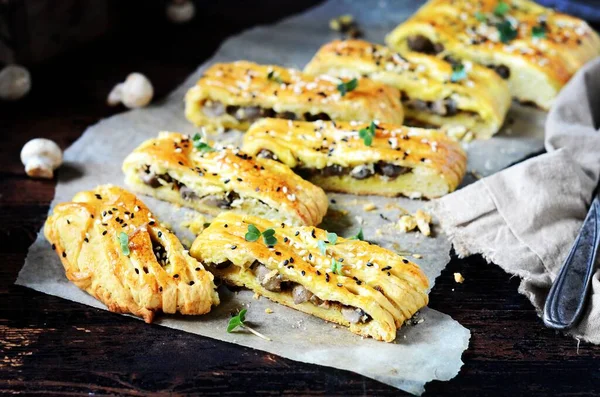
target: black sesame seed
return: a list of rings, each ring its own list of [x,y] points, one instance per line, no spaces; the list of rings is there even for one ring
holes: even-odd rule
[[[92,213],[90,216],[93,220],[94,216]]]
[[[294,263],[294,258],[292,257],[290,257],[289,261],[291,262],[289,263]]]
[[[86,238],[84,238],[84,240],[87,244],[89,241],[89,240],[86,236]]]
[[[290,240],[286,237],[285,236],[283,241],[286,243]]]
[[[151,221],[150,220],[149,225],[154,225],[155,223],[155,221]]]
[[[240,179],[238,176],[237,181],[242,182],[243,181],[241,177]]]
[[[62,255],[63,258],[66,258],[67,255],[66,252],[63,252]]]
[[[159,291],[162,292],[163,291],[163,287],[161,287],[163,286],[159,287]]]
[[[302,276],[305,276],[306,273],[303,269],[301,272]]]
[[[289,262],[287,259],[283,261],[283,264],[284,266],[289,264]]]
[[[282,255],[281,254],[281,252],[277,251],[274,253],[278,256]]]
[[[179,161],[178,162],[179,165],[183,165],[183,162]]]
[[[222,182],[225,184],[226,184],[230,182],[230,179],[227,179]]]
[[[228,228],[228,224],[224,224],[224,228]]]
[[[330,201],[332,204],[336,204],[336,200],[335,199],[331,199]]]
[[[127,223],[123,223],[122,226],[123,228],[127,226]]]
[[[178,276],[180,275],[176,274],[172,277],[176,279],[180,277]]]
[[[103,236],[107,234],[107,230],[106,230],[105,231],[104,230],[102,234]]]
[[[391,273],[389,272],[386,273],[388,274],[386,275],[391,276]]]
[[[198,267],[194,269],[197,271],[200,271],[201,269],[202,268]]]
[[[231,250],[235,250],[237,247],[237,245],[233,245],[232,247],[231,245]]]
[[[387,266],[383,268],[382,267],[381,271],[386,271],[391,269],[393,267],[389,266]]]
[[[295,232],[295,236],[297,236],[301,233],[298,231],[297,231]]]
[[[408,264],[409,262],[407,259],[403,258],[402,261],[404,264]]]
[[[328,273],[326,273],[325,278],[326,282],[329,282],[330,277]]]
[[[68,223],[70,226],[70,222],[67,218],[66,222],[67,220],[67,225]]]
[[[137,274],[139,274],[139,269],[135,268],[136,275]]]
[[[95,194],[95,197],[100,200],[102,199],[101,195],[99,194]]]
[[[56,245],[54,244],[52,244],[51,248],[52,246],[52,250],[55,250],[56,249]]]
[[[368,262],[367,261],[366,266],[371,267],[374,265],[372,264],[374,263]]]
[[[147,267],[143,267],[144,272],[147,274],[148,272],[148,268]]]
[[[314,238],[316,238],[315,229],[313,229],[311,233],[311,236]]]
[[[340,283],[337,284],[338,287],[342,287],[344,285]]]
[[[320,276],[321,274],[322,273],[318,270],[317,269],[316,274]]]
[[[189,284],[191,286],[195,284],[195,282],[194,281],[190,281]]]
[[[161,238],[162,236],[162,232],[160,231],[158,231],[158,237]]]

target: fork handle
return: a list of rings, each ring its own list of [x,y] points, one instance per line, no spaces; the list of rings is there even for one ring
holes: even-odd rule
[[[545,325],[550,328],[560,330],[566,330],[577,324],[584,311],[586,300],[595,268],[600,244],[600,199],[596,194],[585,220],[572,248],[549,292],[545,304],[543,318]]]

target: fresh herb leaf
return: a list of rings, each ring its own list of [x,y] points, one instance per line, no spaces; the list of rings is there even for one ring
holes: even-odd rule
[[[364,140],[363,141],[366,146],[371,146],[375,133],[376,126],[374,122],[372,121],[369,126],[368,128],[364,128],[360,130],[359,131],[359,137]]]
[[[364,241],[364,237],[363,230],[364,229],[360,228],[359,232],[355,235],[349,238],[349,239],[356,240]]]
[[[203,138],[200,134],[196,133],[193,137],[193,145],[197,150],[205,152],[211,152],[215,150],[209,145],[205,142],[203,142]]]
[[[275,75],[274,71],[273,70],[269,72],[267,76],[268,80],[274,81],[280,84],[283,84],[284,82],[280,77]]]
[[[480,11],[477,11],[474,15],[476,19],[480,22],[486,22],[487,20],[487,18],[485,14]]]
[[[355,77],[353,79],[346,82],[343,82],[338,85],[337,88],[343,98],[347,93],[352,91],[356,89],[358,85],[358,81]]]
[[[493,12],[494,12],[495,15],[501,17],[505,15],[509,12],[510,8],[508,4],[503,1],[499,1]]]
[[[245,239],[246,241],[253,242],[257,240],[261,235],[261,233],[257,227],[251,224],[249,224],[247,233],[245,235]]]
[[[324,255],[326,254],[326,245],[325,241],[321,240],[320,239],[317,243],[317,245],[321,253]]]
[[[500,37],[501,42],[506,44],[512,40],[517,37],[517,31],[508,20],[506,20],[502,22],[497,24],[496,26],[498,30]]]
[[[277,243],[277,239],[274,235],[276,230],[272,229],[268,229],[261,233],[259,229],[253,224],[249,224],[247,233],[245,235],[245,240],[251,242],[257,241],[262,235],[265,245],[272,246]]]
[[[337,261],[333,258],[332,257],[331,264],[331,270],[335,273],[339,275],[343,275],[342,272],[342,263]]]
[[[248,309],[244,309],[240,311],[238,315],[232,317],[229,321],[228,327],[227,328],[227,332],[230,333],[236,328],[239,327],[244,327],[245,315]]]
[[[452,66],[451,82],[457,82],[461,80],[466,79],[467,75],[464,65],[461,63],[454,63]]]
[[[127,234],[123,232],[120,232],[118,236],[119,241],[121,248],[121,249],[124,255],[130,255],[129,243],[129,239]]]
[[[242,309],[237,315],[232,317],[229,321],[227,328],[227,332],[229,333],[233,332],[236,328],[240,327],[249,331],[255,335],[268,341],[271,341],[271,339],[253,329],[244,323],[247,309]]]
[[[264,243],[268,246],[272,246],[276,244],[277,242],[277,238],[273,235],[275,234],[275,230],[271,229],[266,229],[262,234]]]
[[[327,240],[331,245],[335,245],[337,241],[338,237],[336,233],[327,232],[326,237],[327,235]]]
[[[545,38],[546,36],[546,29],[545,25],[540,24],[540,25],[532,27],[532,32],[531,30],[532,36],[532,37],[537,38]]]

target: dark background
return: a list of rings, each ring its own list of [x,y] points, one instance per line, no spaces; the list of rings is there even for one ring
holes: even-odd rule
[[[54,140],[64,149],[76,140],[88,126],[125,108],[108,108],[104,103],[109,90],[130,72],[138,71],[147,75],[154,85],[156,100],[160,100],[215,51],[224,38],[256,24],[270,23],[319,3],[310,0],[285,1],[267,0],[251,2],[238,0],[225,2],[198,2],[196,20],[184,26],[172,25],[165,20],[163,2],[129,2],[120,18],[125,21],[97,40],[75,47],[65,54],[29,66],[33,77],[33,89],[25,99],[12,103],[0,102],[0,363],[0,393],[53,394],[100,394],[145,395],[157,392],[245,395],[252,393],[272,394],[365,395],[400,394],[398,390],[349,372],[299,363],[258,351],[153,325],[145,325],[136,320],[39,293],[14,284],[27,250],[44,221],[54,192],[55,181],[32,180],[26,177],[18,156],[22,145],[32,138],[43,136]],[[477,256],[465,260],[453,259],[437,280],[430,296],[430,307],[450,315],[473,332],[470,346],[463,356],[464,366],[458,376],[449,382],[432,382],[426,386],[427,395],[600,395],[599,348],[561,335],[546,329],[525,297],[517,293],[519,281]],[[466,279],[465,284],[455,284],[453,272],[461,272]]]

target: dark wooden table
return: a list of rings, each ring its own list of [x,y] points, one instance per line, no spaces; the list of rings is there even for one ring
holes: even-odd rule
[[[154,392],[240,395],[250,393],[272,394],[367,395],[398,394],[398,390],[349,372],[299,363],[254,350],[152,325],[145,325],[136,320],[42,294],[14,284],[27,250],[44,221],[54,192],[55,181],[32,180],[26,177],[19,159],[19,151],[25,142],[34,137],[52,138],[64,149],[78,138],[87,126],[124,109],[105,106],[106,95],[113,85],[132,71],[140,71],[148,75],[154,84],[157,98],[163,97],[214,52],[223,38],[253,25],[273,22],[285,16],[305,9],[317,2],[308,0],[291,2],[263,1],[259,7],[239,0],[200,10],[198,18],[190,25],[174,26],[164,22],[161,7],[139,7],[142,14],[118,34],[103,39],[45,64],[32,67],[33,91],[26,99],[15,103],[0,103],[0,256],[0,393],[149,395]],[[458,376],[449,382],[431,382],[426,389],[428,395],[594,395],[600,393],[599,348],[561,335],[545,328],[527,299],[517,293],[519,281],[477,256],[464,260],[454,259],[438,279],[430,295],[430,307],[448,314],[472,331],[470,347],[462,356],[465,364]],[[465,284],[455,284],[452,274],[459,270],[466,278]]]

